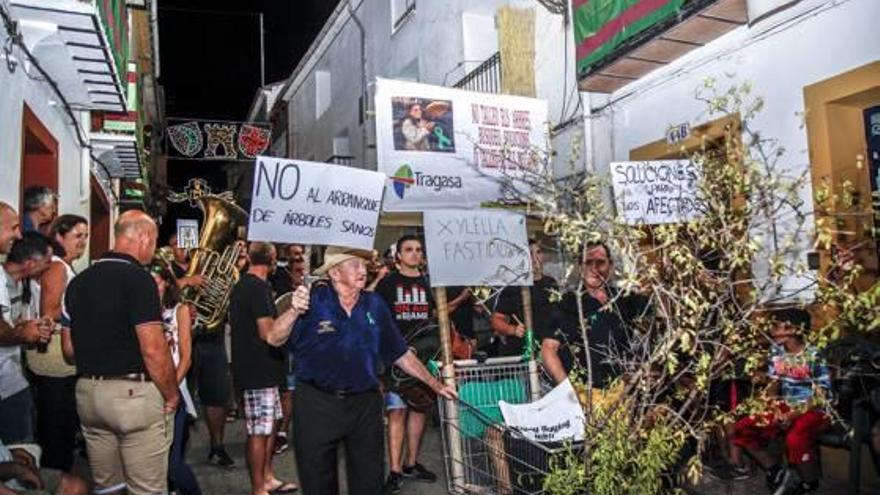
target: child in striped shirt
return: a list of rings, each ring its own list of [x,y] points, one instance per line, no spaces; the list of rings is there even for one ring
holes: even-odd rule
[[[773,311],[770,335],[773,343],[769,358],[768,376],[771,381],[770,395],[775,397],[769,412],[740,419],[735,426],[734,443],[746,449],[767,472],[767,486],[774,495],[797,495],[812,492],[818,488],[819,472],[816,454],[816,438],[831,424],[822,407],[830,391],[831,384],[828,367],[815,348],[805,344],[800,332],[810,330],[810,315],[804,309],[792,308]],[[768,443],[781,434],[785,436],[785,453],[790,470],[783,468],[781,460],[766,449]]]

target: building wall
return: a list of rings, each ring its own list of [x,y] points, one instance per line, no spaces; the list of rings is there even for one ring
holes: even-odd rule
[[[498,50],[498,38],[495,26],[495,14],[500,7],[509,6],[532,9],[535,13],[535,62],[537,97],[548,100],[553,125],[572,115],[578,98],[574,80],[574,66],[565,64],[565,53],[574,56],[569,27],[563,25],[563,18],[551,14],[531,0],[450,0],[442,2],[419,0],[415,12],[394,30],[390,0],[363,0],[353,6],[365,32],[367,93],[372,94],[372,82],[378,77],[416,81],[429,84],[451,86]],[[348,137],[354,165],[376,169],[374,124],[369,111],[363,125],[359,125],[359,101],[362,86],[361,33],[351,18],[346,2],[342,2],[300,68],[283,98],[289,98],[289,131],[293,145],[290,154],[293,158],[323,161],[333,155],[333,138]],[[315,76],[319,72],[329,72],[331,92],[329,108],[322,114],[316,117],[317,81],[326,76]],[[565,114],[563,94],[569,99]]]
[[[880,44],[876,40],[876,19],[880,18],[880,2],[873,0],[852,0],[845,2],[806,0],[794,7],[733,31],[610,95],[585,95],[588,117],[588,163],[594,164],[599,172],[607,172],[610,162],[628,160],[631,150],[664,138],[668,126],[688,122],[693,126],[710,120],[706,105],[695,98],[695,90],[709,78],[714,78],[720,88],[725,89],[733,84],[751,83],[753,94],[764,99],[764,108],[751,125],[765,137],[777,139],[786,152],[783,162],[796,174],[810,172],[806,129],[803,124],[805,86],[880,59]],[[812,188],[808,185],[800,194],[807,209],[812,208]],[[794,290],[803,284],[804,280],[790,280],[788,288]]]
[[[60,214],[70,213],[90,217],[90,204],[89,161],[84,156],[71,123],[60,104],[54,104],[57,98],[46,84],[29,79],[25,72],[25,68],[16,50],[13,55],[20,60],[14,72],[7,70],[5,59],[0,65],[0,114],[3,124],[0,134],[0,199],[19,209],[21,200],[22,132],[23,109],[26,104],[58,142],[58,189]],[[88,112],[77,112],[83,129],[88,129]],[[6,33],[0,30],[0,45],[6,42]],[[84,266],[88,261],[84,259],[79,262]]]

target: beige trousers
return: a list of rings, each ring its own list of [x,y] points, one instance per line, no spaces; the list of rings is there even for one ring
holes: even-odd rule
[[[76,386],[77,410],[81,421],[83,434],[86,441],[91,471],[96,485],[95,493],[110,493],[126,488],[131,495],[151,495],[167,493],[167,475],[169,450],[173,437],[173,415],[163,413],[164,401],[157,387],[152,382],[139,382],[120,380],[107,380],[80,378]]]

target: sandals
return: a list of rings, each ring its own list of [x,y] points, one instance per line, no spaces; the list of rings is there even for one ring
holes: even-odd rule
[[[295,483],[291,482],[286,482],[278,480],[279,484],[275,488],[267,490],[269,493],[275,495],[287,494],[291,494],[296,492],[300,489]]]

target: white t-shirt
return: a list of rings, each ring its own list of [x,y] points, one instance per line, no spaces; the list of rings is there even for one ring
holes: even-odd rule
[[[2,440],[0,440],[0,463],[14,462],[14,457],[9,449],[3,444]],[[20,485],[16,479],[12,479],[5,482],[4,485],[8,488],[14,490],[24,490],[25,488],[21,485]],[[0,268],[0,272],[3,272],[2,268]]]
[[[180,360],[178,323],[177,312],[179,305],[177,305],[172,308],[163,310],[163,323],[175,367],[179,366]],[[179,385],[179,391],[187,413],[194,418],[197,417],[196,409],[192,400],[185,377]]]
[[[35,349],[27,349],[26,354],[28,368],[37,375],[42,376],[60,378],[76,376],[76,367],[69,364],[64,360],[60,333],[56,333],[50,340],[45,352],[39,352]],[[33,315],[42,316],[40,312],[41,286],[38,281],[31,279],[31,291],[32,297],[31,302]],[[69,264],[59,257],[53,255],[52,262],[59,262],[63,264],[66,276],[65,289],[77,274]],[[61,306],[63,309],[65,296],[62,290]]]
[[[28,383],[25,377],[22,365],[22,353],[20,344],[10,346],[0,346],[0,400],[20,392],[28,387]],[[21,315],[21,284],[11,279],[6,273],[5,269],[0,266],[0,310],[4,321],[10,325],[14,325]]]

